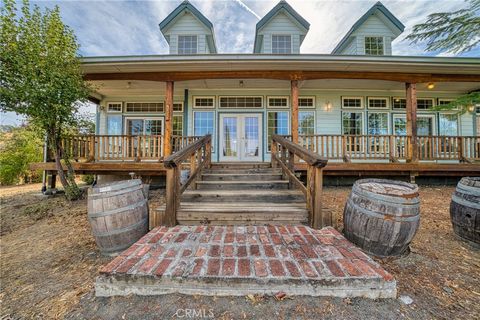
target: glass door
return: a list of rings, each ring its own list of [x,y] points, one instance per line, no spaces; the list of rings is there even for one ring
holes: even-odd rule
[[[260,127],[261,125],[261,114],[222,114],[220,117],[220,161],[261,161],[262,143]]]
[[[163,146],[159,137],[163,134],[163,123],[164,119],[159,117],[153,118],[126,118],[126,135],[130,137],[127,138],[127,157],[134,158],[138,156],[146,158],[156,158],[160,157]]]

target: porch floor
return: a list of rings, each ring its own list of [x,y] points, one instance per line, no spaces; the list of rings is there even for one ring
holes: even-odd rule
[[[288,295],[302,295],[348,297],[389,298],[396,297],[396,282],[391,274],[343,237],[338,231],[330,227],[317,230],[304,226],[177,226],[172,228],[158,227],[154,229],[100,270],[100,275],[96,280],[96,296],[110,296],[134,294],[141,295],[156,295],[172,293],[235,296],[251,294],[274,294],[282,292]]]

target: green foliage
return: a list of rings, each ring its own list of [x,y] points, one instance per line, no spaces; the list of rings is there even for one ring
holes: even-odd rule
[[[469,109],[476,105],[480,104],[480,91],[475,91],[477,92],[472,92],[461,96],[456,99],[447,105],[437,106],[433,109],[437,111],[446,110],[453,110],[457,111],[462,114],[469,111]]]
[[[458,53],[469,51],[476,47],[480,42],[480,0],[468,0],[468,8],[459,10],[452,12],[445,12],[435,13],[428,16],[427,20],[423,23],[415,25],[411,34],[405,38],[415,43],[427,41],[426,51],[446,50],[447,52]]]
[[[94,181],[94,175],[92,174],[86,174],[81,176],[81,180],[87,184],[88,185],[92,185]]]
[[[0,133],[0,183],[3,185],[9,185],[21,182],[32,182],[37,181],[41,176],[39,172],[29,170],[29,164],[33,162],[42,162],[42,149],[43,141],[38,137],[38,133],[26,127],[14,128],[9,132],[4,132]]]
[[[86,101],[91,88],[83,79],[77,54],[79,48],[73,31],[61,21],[59,8],[47,9],[43,12],[36,5],[31,8],[27,0],[22,1],[21,15],[17,13],[15,0],[3,0],[4,5],[1,9],[0,23],[0,111],[12,111],[25,116],[31,124],[46,133],[49,139],[49,146],[55,155],[58,163],[62,150],[60,142],[62,138],[70,132],[72,128],[78,127],[79,119],[79,105]],[[78,192],[70,165],[66,178],[62,170],[57,173],[67,193],[73,190],[75,197]]]

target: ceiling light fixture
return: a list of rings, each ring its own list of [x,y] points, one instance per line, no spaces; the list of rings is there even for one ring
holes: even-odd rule
[[[428,89],[431,90],[435,88],[435,84],[431,82],[432,83],[428,83],[427,86]]]

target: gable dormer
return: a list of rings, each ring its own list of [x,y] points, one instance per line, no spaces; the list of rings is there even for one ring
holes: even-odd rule
[[[404,30],[405,26],[381,3],[377,2],[374,6],[365,13],[352,27],[335,48],[331,54],[358,55],[392,55],[392,41],[398,37]]]
[[[281,54],[299,54],[301,45],[311,25],[293,9],[287,2],[282,0],[259,21],[256,25],[256,30],[254,48],[254,53]]]
[[[187,55],[217,53],[214,34],[213,24],[197,9],[188,1],[183,1],[180,5],[167,16],[159,25],[161,31],[166,40],[169,45],[169,54],[180,54]]]

